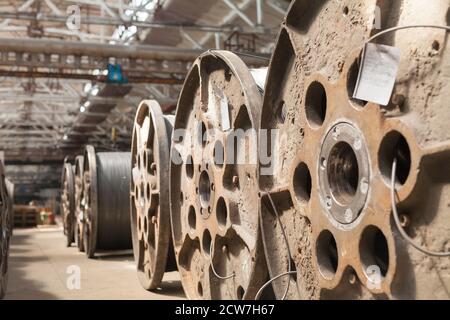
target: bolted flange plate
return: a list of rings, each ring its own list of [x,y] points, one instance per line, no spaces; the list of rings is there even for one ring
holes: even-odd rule
[[[132,180],[131,185],[131,219],[133,250],[137,267],[138,277],[143,287],[148,290],[156,289],[161,282],[166,269],[174,270],[173,248],[171,244],[171,232],[169,206],[169,164],[170,140],[173,122],[173,116],[163,114],[160,106],[156,100],[145,100],[140,105],[137,112],[134,126],[131,152],[132,156],[131,169]]]
[[[188,297],[194,299],[252,299],[266,277],[258,224],[257,140],[256,130],[258,128],[261,97],[260,91],[249,69],[236,54],[223,51],[212,51],[204,54],[197,59],[188,75],[181,93],[177,110],[171,153],[170,190],[172,226],[175,252],[183,286]]]

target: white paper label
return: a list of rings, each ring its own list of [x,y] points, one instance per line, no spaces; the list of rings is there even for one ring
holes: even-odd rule
[[[208,103],[208,113],[212,119],[216,119],[218,113],[220,116],[220,126],[222,131],[226,131],[230,130],[231,126],[230,120],[228,100],[224,92],[219,88],[211,82],[209,82]]]
[[[388,105],[391,97],[397,76],[400,57],[400,49],[395,47],[384,45],[369,43],[365,46],[364,53],[354,93],[353,98],[365,101],[376,103],[384,106]]]

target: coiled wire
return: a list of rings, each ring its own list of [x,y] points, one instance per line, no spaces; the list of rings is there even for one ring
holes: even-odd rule
[[[97,241],[99,249],[131,249],[131,244],[130,212],[129,203],[130,168],[131,162],[131,158],[130,153],[97,153],[97,172],[98,194],[98,228]]]
[[[95,154],[95,157],[89,155],[93,150],[92,146],[85,154],[84,165],[85,175],[90,174],[91,191],[90,198],[91,213],[93,222],[89,231],[89,238],[94,238],[86,241],[88,245],[86,249],[88,255],[92,256],[93,252],[100,250],[123,250],[132,248],[131,237],[129,195],[131,156],[129,152],[100,152]],[[93,169],[94,164],[96,166],[94,171]],[[92,186],[96,183],[96,187]]]

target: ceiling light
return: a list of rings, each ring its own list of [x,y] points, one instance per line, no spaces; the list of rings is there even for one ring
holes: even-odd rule
[[[83,90],[84,90],[85,93],[87,93],[91,90],[92,86],[93,85],[89,82],[90,83],[86,83]]]
[[[91,95],[95,96],[97,95],[99,91],[99,87],[98,86],[94,86],[91,91]]]

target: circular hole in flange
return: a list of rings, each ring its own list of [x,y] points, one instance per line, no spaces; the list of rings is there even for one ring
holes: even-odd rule
[[[225,201],[223,197],[220,197],[218,201],[216,206],[216,210],[217,220],[220,227],[225,227],[227,223],[228,214],[227,207]]]
[[[195,208],[192,206],[189,207],[188,216],[188,223],[191,230],[195,230],[196,226],[196,215]]]
[[[198,282],[197,287],[197,292],[200,297],[204,296],[203,295],[203,287],[201,283],[202,282]]]
[[[140,186],[140,197],[141,201],[144,201],[145,197],[144,199],[145,195],[145,186],[143,181]]]
[[[330,231],[324,229],[320,234],[317,240],[316,246],[316,250],[317,260],[320,271],[324,278],[329,280],[333,278],[337,270],[338,266],[338,252],[336,242],[334,237]]]
[[[184,201],[184,196],[183,192],[180,192],[180,201],[181,207],[183,205]]]
[[[325,119],[326,115],[327,105],[327,97],[326,92],[324,86],[320,83],[314,80],[307,89],[305,101],[306,113],[307,120],[311,127],[315,128],[319,128],[323,123]]]
[[[143,166],[147,166],[147,151],[144,151],[142,155],[143,159]]]
[[[206,126],[204,122],[201,122],[199,129],[199,137],[198,135],[199,144],[203,146],[203,148],[206,144],[207,140],[207,131]]]
[[[440,45],[439,41],[435,40],[434,40],[432,44],[432,49],[436,51],[439,51],[440,49]]]
[[[409,146],[404,136],[396,131],[390,131],[383,139],[381,143],[378,155],[379,165],[380,172],[388,185],[391,185],[391,180],[392,166],[394,159],[397,159],[396,178],[396,184],[403,185],[407,181],[411,167],[411,154]]]
[[[222,143],[220,142],[222,141],[216,141],[214,147],[213,156],[215,165],[220,168],[222,168],[224,163],[224,148]]]
[[[199,192],[200,202],[203,208],[207,208],[210,204],[211,192],[211,184],[209,176],[207,171],[203,171],[200,176],[199,185]]]
[[[343,8],[343,12],[344,16],[347,16],[349,14],[349,10],[348,6],[346,6]]]
[[[144,232],[147,233],[148,227],[148,220],[146,216],[145,216],[143,220],[144,220]]]
[[[140,192],[139,193],[138,185],[135,185],[134,188],[135,197],[138,201],[139,200]]]
[[[359,246],[360,256],[361,261],[364,268],[364,272],[373,276],[373,272],[379,271],[382,277],[386,276],[388,271],[389,263],[389,253],[388,244],[386,238],[381,230],[375,226],[372,225],[367,227],[362,233]]]
[[[355,60],[350,67],[347,77],[347,91],[349,99],[353,104],[360,107],[365,107],[363,106],[367,105],[367,101],[365,101],[353,98],[354,93],[359,74],[359,70],[360,66],[358,62],[358,60]]]
[[[187,159],[186,160],[185,166],[186,174],[189,178],[192,178],[194,173],[193,159],[191,155],[188,155]]]
[[[295,170],[294,177],[293,185],[296,196],[301,204],[305,204],[309,202],[311,196],[312,182],[310,173],[309,169],[306,164],[302,162],[297,167]]]
[[[278,119],[280,123],[284,123],[286,119],[287,115],[287,109],[286,105],[284,101],[281,101],[279,104],[277,112]]]
[[[245,291],[243,287],[242,286],[238,286],[237,291],[237,300],[242,300],[244,299]]]
[[[146,188],[146,197],[148,198],[146,198],[149,202],[151,195],[151,187],[149,183],[147,183]]]
[[[203,250],[206,255],[210,255],[211,245],[212,238],[211,237],[209,230],[205,230],[203,234],[202,241],[202,246]]]
[[[359,167],[355,152],[349,144],[345,142],[339,142],[332,148],[327,161],[327,175],[331,191],[336,201],[343,205],[348,205],[353,199],[358,189],[359,177]]]

